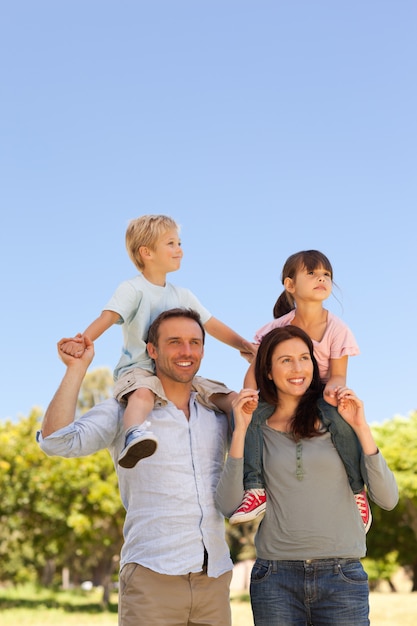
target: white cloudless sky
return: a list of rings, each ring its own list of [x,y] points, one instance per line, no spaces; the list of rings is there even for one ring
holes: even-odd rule
[[[190,288],[213,314],[248,339],[272,317],[272,307],[281,290],[280,273],[287,256],[301,249],[317,248],[332,260],[337,287],[326,305],[352,328],[362,353],[349,361],[348,382],[364,400],[369,422],[379,422],[417,410],[416,274],[417,144],[417,4],[412,0],[391,1],[171,0],[59,0],[13,0],[0,8],[0,140],[1,382],[0,419],[17,419],[35,407],[46,408],[65,370],[56,353],[57,340],[83,330],[98,315],[118,284],[136,273],[123,244],[128,220],[145,213],[167,213],[180,222],[184,256],[181,269],[168,277],[171,282]],[[247,364],[235,350],[208,337],[201,374],[240,389]],[[115,326],[96,341],[96,356],[91,368],[116,365],[121,350],[121,329]]]

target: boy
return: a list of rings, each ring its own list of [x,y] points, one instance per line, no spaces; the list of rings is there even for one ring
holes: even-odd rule
[[[84,351],[84,335],[93,342],[115,323],[122,324],[124,343],[121,357],[114,371],[115,386],[114,395],[117,400],[126,405],[124,424],[126,435],[125,446],[118,459],[119,464],[126,468],[134,467],[138,460],[152,455],[157,447],[157,437],[149,430],[150,424],[146,419],[156,403],[160,405],[167,402],[162,386],[154,373],[153,364],[146,350],[147,333],[152,322],[161,312],[172,308],[181,307],[197,310],[206,331],[215,338],[237,349],[249,362],[255,354],[254,346],[216,318],[202,305],[190,290],[174,286],[166,281],[166,275],[179,269],[183,253],[179,236],[179,226],[171,217],[160,215],[145,215],[130,221],[126,233],[126,245],[130,258],[140,273],[134,278],[123,282],[117,289],[98,318],[93,321],[84,332],[62,343],[62,352],[79,357]],[[196,376],[193,386],[198,393],[202,403],[227,413],[231,412],[231,400],[235,394],[222,384]],[[184,367],[190,358],[189,350],[184,346]]]

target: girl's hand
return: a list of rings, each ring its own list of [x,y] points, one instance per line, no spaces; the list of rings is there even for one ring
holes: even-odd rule
[[[337,402],[336,391],[337,387],[327,384],[323,392],[323,397],[326,402],[331,405],[336,407],[337,406]]]

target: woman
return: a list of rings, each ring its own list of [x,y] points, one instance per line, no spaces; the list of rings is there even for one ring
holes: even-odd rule
[[[366,534],[342,461],[322,420],[323,400],[319,401],[322,387],[311,340],[305,332],[295,325],[272,330],[262,339],[256,359],[255,374],[261,402],[256,410],[256,419],[263,419],[263,472],[268,501],[265,516],[258,529],[255,540],[257,558],[252,571],[250,590],[255,626],[289,626],[293,625],[336,626],[364,626],[369,624],[369,593],[367,579],[360,560],[366,554]],[[336,387],[337,409],[327,404],[326,410],[336,410],[353,429],[362,448],[363,476],[368,489],[368,496],[382,508],[390,510],[398,503],[398,491],[395,479],[378,449],[365,419],[362,401],[347,387]],[[243,459],[245,435],[257,402],[257,392],[244,388],[234,401],[234,416],[235,426],[228,458],[217,492],[217,505],[224,515],[230,516],[241,501],[243,492]]]

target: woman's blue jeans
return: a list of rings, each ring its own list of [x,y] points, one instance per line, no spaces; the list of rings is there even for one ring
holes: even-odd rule
[[[250,594],[255,626],[369,626],[369,597],[368,578],[360,561],[356,559],[341,559],[334,558],[300,561],[281,561],[257,559],[251,572]]]

